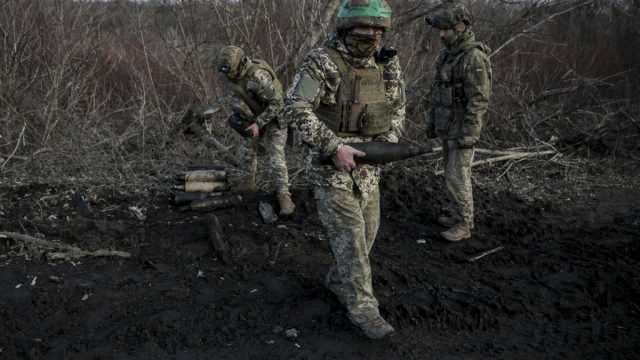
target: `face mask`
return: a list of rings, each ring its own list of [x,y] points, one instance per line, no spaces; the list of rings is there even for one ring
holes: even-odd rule
[[[440,33],[440,37],[442,44],[448,48],[454,46],[458,39],[458,33],[452,29],[450,29]]]
[[[377,50],[380,43],[381,39],[377,37],[373,37],[353,35],[347,35],[345,38],[345,44],[352,55],[359,58],[365,58],[373,56]]]

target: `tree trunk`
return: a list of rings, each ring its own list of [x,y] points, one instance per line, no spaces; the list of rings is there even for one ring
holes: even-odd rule
[[[327,3],[323,11],[315,18],[313,23],[307,30],[303,42],[297,48],[291,62],[284,64],[280,70],[285,70],[287,66],[292,66],[297,67],[309,50],[318,45],[319,42],[324,39],[327,33],[329,25],[334,24],[333,20],[336,15],[341,3],[341,0],[329,0]]]

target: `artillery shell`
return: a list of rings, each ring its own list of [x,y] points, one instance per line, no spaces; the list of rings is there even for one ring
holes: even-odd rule
[[[203,200],[221,196],[225,193],[220,192],[212,193],[207,193],[185,192],[180,191],[175,193],[174,198],[174,205],[185,205],[197,200]]]
[[[211,211],[230,207],[235,206],[243,201],[242,195],[233,195],[215,198],[210,199],[198,200],[192,202],[191,204],[181,207],[181,210],[186,211],[191,210],[203,212]]]
[[[431,146],[424,146],[424,147],[407,144],[380,142],[364,142],[362,143],[348,143],[348,145],[365,153],[365,157],[355,157],[354,160],[360,164],[384,164],[409,158],[421,155],[432,151]],[[334,164],[331,156],[323,156],[319,159],[321,164],[326,165]]]
[[[226,191],[230,188],[227,182],[185,182],[184,185],[175,185],[173,190],[191,192],[209,193],[217,191]]]
[[[199,170],[195,171],[183,172],[176,177],[176,181],[193,182],[219,182],[226,181],[227,175],[225,171],[213,170]]]

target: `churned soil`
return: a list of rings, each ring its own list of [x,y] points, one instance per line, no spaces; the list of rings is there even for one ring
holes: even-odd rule
[[[372,258],[375,288],[383,314],[398,330],[393,337],[380,341],[367,340],[348,322],[343,308],[321,283],[331,257],[309,189],[297,189],[294,194],[298,210],[294,217],[263,225],[257,210],[257,201],[273,201],[266,195],[248,196],[241,206],[208,214],[179,212],[169,203],[169,194],[160,187],[152,189],[119,189],[107,186],[39,184],[0,187],[0,229],[66,242],[87,250],[107,249],[131,252],[132,259],[87,257],[77,261],[50,261],[25,254],[15,242],[0,238],[0,359],[534,359],[638,359],[640,347],[640,188],[587,180],[579,189],[561,176],[544,176],[529,168],[530,178],[521,173],[518,179],[529,179],[526,186],[504,185],[505,177],[480,172],[476,174],[477,223],[472,240],[457,244],[443,243],[435,220],[445,204],[443,179],[409,165],[387,169],[382,187],[382,223]],[[216,251],[211,240],[211,214],[217,216],[227,252]],[[471,263],[468,258],[500,246],[504,249]]]

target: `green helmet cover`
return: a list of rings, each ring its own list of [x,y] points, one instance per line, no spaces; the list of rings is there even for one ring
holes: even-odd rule
[[[387,30],[391,28],[391,20],[392,10],[386,0],[345,0],[342,4],[337,17],[337,30],[347,30],[356,27],[373,27],[380,28]]]

